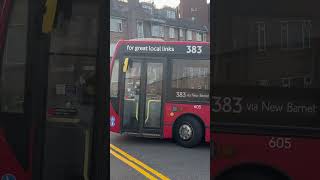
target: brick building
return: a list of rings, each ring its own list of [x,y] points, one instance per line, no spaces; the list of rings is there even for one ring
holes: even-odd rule
[[[177,9],[178,9],[178,13],[180,17],[180,18],[187,19],[194,21],[195,24],[200,25],[204,25],[208,27],[210,26],[209,17],[210,17],[209,10],[209,6],[210,6],[207,2],[207,0],[180,0],[180,3]]]
[[[146,38],[159,38],[168,41],[208,41],[209,30],[207,24],[202,25],[187,18],[179,18],[178,12],[178,8],[164,7],[160,9],[155,8],[154,3],[143,2],[139,2],[139,0],[131,0],[127,1],[123,0],[112,0],[111,3],[110,31],[110,55],[112,56],[116,42],[121,39]]]
[[[216,27],[214,38],[216,42],[215,51],[215,71],[214,78],[215,83],[234,84],[257,85],[279,87],[293,87],[297,88],[314,87],[319,87],[320,77],[319,66],[320,68],[320,57],[319,53],[320,41],[320,24],[317,7],[312,6],[312,4],[305,3],[303,8],[300,3],[291,5],[290,9],[282,8],[287,6],[288,1],[284,1],[280,3],[275,0],[262,2],[257,2],[253,0],[248,0],[235,3],[236,1],[227,0],[220,1],[219,8],[215,10],[217,14],[223,14],[223,16],[217,16],[215,20],[220,25]],[[228,5],[232,2],[233,6]]]

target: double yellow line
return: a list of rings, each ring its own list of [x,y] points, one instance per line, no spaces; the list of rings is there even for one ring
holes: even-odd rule
[[[137,171],[142,174],[147,178],[151,180],[159,180],[157,179],[166,180],[170,180],[170,179],[157,171],[153,169],[149,166],[140,161],[127,153],[119,148],[112,144],[110,144],[110,153],[117,158]]]

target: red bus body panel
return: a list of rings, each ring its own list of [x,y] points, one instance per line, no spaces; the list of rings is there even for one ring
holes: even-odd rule
[[[210,123],[210,106],[208,105],[200,105],[201,109],[194,108],[196,107],[194,106],[198,104],[183,104],[169,103],[165,103],[164,109],[163,112],[163,138],[172,138],[172,127],[175,121],[180,117],[187,114],[193,115],[197,117],[202,120],[203,123],[205,128],[205,138],[206,142],[210,142],[210,127],[209,129]],[[181,110],[177,112],[173,112],[174,116],[170,116],[170,112],[171,113],[174,106],[178,109],[180,109]]]
[[[26,171],[22,168],[20,164],[17,160],[15,156],[5,138],[3,130],[0,129],[0,178],[7,174],[13,175],[14,176],[19,180],[31,180],[30,172]]]
[[[110,118],[114,118],[114,122],[115,124],[114,126],[110,126],[110,130],[111,132],[120,133],[120,118],[118,114],[117,114],[112,106],[111,102],[110,105]]]
[[[268,144],[272,136],[241,135],[237,134],[222,134],[218,133],[213,135],[215,145],[218,147],[227,145],[233,149],[234,155],[227,157],[211,157],[211,175],[215,177],[233,167],[237,167],[248,164],[261,165],[270,167],[294,180],[318,180],[319,176],[318,172],[319,168],[318,165],[320,161],[320,156],[316,156],[320,151],[320,144],[318,139],[306,138],[291,138],[291,149],[282,149],[270,148]]]

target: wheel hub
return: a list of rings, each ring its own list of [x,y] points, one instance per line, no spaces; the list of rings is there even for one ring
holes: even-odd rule
[[[191,138],[193,134],[193,130],[191,126],[187,124],[184,124],[180,126],[179,130],[179,134],[180,138],[184,140],[188,140],[191,139]]]

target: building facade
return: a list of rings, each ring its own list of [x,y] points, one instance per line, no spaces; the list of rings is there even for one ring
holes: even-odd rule
[[[209,6],[210,6],[207,2],[207,0],[180,0],[180,3],[177,9],[178,9],[178,13],[180,17],[180,18],[187,19],[191,20],[198,25],[204,25],[208,27],[210,26],[209,19],[210,16],[209,11]]]
[[[139,2],[139,0],[131,0],[127,1],[121,0],[112,0],[111,3],[110,30],[110,57],[113,54],[116,43],[121,39],[150,38],[158,38],[167,41],[209,41],[209,30],[207,24],[202,25],[187,18],[180,18],[178,12],[178,8],[164,7],[160,9],[155,8],[154,3],[143,2]]]

